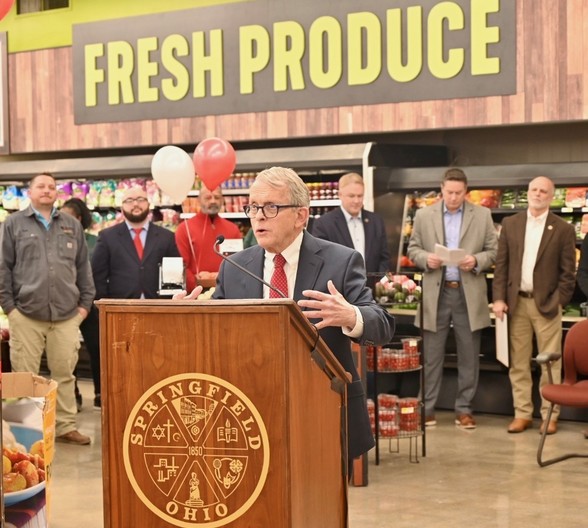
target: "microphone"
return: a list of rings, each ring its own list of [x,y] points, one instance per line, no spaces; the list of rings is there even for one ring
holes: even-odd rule
[[[224,261],[228,262],[232,265],[239,269],[239,270],[253,278],[275,292],[281,297],[286,299],[289,297],[277,288],[256,275],[231,259],[221,253],[219,249],[220,244],[224,242],[225,238],[223,235],[219,235],[216,239],[213,245],[213,249],[214,253],[221,257]]]

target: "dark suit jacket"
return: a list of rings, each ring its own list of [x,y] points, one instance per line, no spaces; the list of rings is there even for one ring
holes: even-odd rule
[[[547,318],[554,318],[571,299],[575,286],[575,231],[573,227],[553,213],[548,213],[543,234],[541,240],[533,273],[533,298],[540,313]],[[522,272],[522,264],[527,216],[527,210],[503,219],[499,240],[493,283],[493,299],[506,301],[509,313],[513,313],[517,304]]]
[[[366,279],[362,259],[358,252],[340,245],[318,239],[305,232],[301,247],[296,282],[294,290],[294,300],[302,299],[302,290],[311,289],[327,292],[327,281],[332,280],[335,286],[348,302],[358,307],[364,319],[364,332],[358,342],[363,345],[374,344],[378,345],[390,343],[394,330],[394,319],[381,307],[374,302],[371,291],[366,285]],[[354,458],[370,449],[374,444],[366,408],[364,390],[352,357],[350,340],[339,327],[330,327],[320,331],[321,336],[346,371],[351,373],[353,381],[348,388],[348,409],[349,457]],[[263,297],[263,284],[224,261],[220,269],[213,298],[220,299],[258,299]],[[265,252],[261,246],[253,246],[230,257],[257,276],[263,277],[264,256]]]
[[[581,252],[580,259],[577,271],[577,282],[581,290],[587,298],[588,296],[588,235],[583,240],[581,248]]]
[[[96,289],[96,298],[120,298],[139,299],[144,292],[145,298],[157,298],[157,291],[159,287],[159,266],[162,261],[163,257],[179,257],[174,235],[171,231],[151,223],[148,228],[142,261],[139,260],[134,244],[126,223],[123,222],[100,232],[92,257],[91,263]]]
[[[374,213],[362,209],[362,218],[365,235],[365,267],[368,272],[385,272],[391,270],[390,258],[384,221],[381,217]],[[321,216],[313,221],[311,231],[313,236],[340,244],[350,248],[354,248],[345,217],[341,208],[337,207],[328,213]]]

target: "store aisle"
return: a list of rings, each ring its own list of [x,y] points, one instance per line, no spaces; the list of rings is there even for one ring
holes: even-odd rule
[[[475,431],[462,431],[453,426],[453,413],[437,413],[438,425],[427,430],[427,457],[414,464],[408,461],[408,441],[400,441],[400,454],[388,454],[388,441],[381,440],[381,464],[375,467],[371,456],[368,487],[349,489],[351,528],[455,528],[461,526],[474,526],[478,528],[557,528],[561,526],[584,526],[587,519],[579,498],[588,485],[588,459],[569,460],[544,469],[537,467],[535,457],[539,438],[538,427],[519,435],[508,435],[505,430],[510,419],[501,416],[477,415],[478,427]],[[100,413],[92,409],[91,383],[83,381],[80,386],[84,396],[84,409],[79,416],[80,430],[94,438],[95,442],[89,448],[59,444],[54,465],[51,520],[51,528],[103,528],[101,466]],[[588,450],[588,443],[580,432],[586,424],[562,422],[559,433],[548,439],[548,454],[559,448],[570,450]]]

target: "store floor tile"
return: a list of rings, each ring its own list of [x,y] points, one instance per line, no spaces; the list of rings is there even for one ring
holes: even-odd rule
[[[380,465],[375,465],[373,451],[369,458],[369,486],[349,488],[349,527],[354,528],[455,528],[461,526],[515,528],[531,526],[535,528],[554,528],[560,526],[585,526],[585,514],[579,504],[578,493],[587,486],[588,459],[573,459],[540,469],[536,462],[539,421],[533,428],[519,435],[510,435],[505,432],[511,417],[490,415],[476,415],[477,429],[468,431],[455,427],[453,413],[437,411],[437,427],[426,429],[427,457],[421,458],[419,439],[419,463],[410,463],[408,454],[409,440],[400,440],[400,453],[389,453],[389,440],[380,440]],[[78,414],[80,431],[93,437],[94,441],[90,447],[59,444],[57,449],[53,472],[51,528],[104,528],[101,469],[100,414],[92,406],[93,397],[91,383],[83,380],[80,384],[84,399],[84,409]],[[558,451],[588,451],[588,442],[581,433],[588,425],[575,422],[561,422],[558,433],[547,440],[546,457]]]

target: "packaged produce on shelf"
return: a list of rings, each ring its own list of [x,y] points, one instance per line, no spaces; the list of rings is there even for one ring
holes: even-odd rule
[[[223,189],[242,189],[246,190],[251,186],[255,178],[255,173],[234,173],[219,186]],[[201,182],[199,182],[198,189],[201,185]]]
[[[402,338],[401,340],[403,351],[408,355],[415,355],[419,353],[419,349],[421,341],[421,337],[417,336],[410,336],[412,337]]]
[[[84,181],[85,182],[74,181],[72,184],[72,198],[77,198],[81,200],[85,201],[87,195],[90,187],[89,183]]]
[[[184,199],[181,205],[183,213],[190,213],[197,214],[200,210],[200,203],[198,198],[189,196]]]
[[[560,215],[560,218],[567,222],[568,223],[573,225],[574,223],[574,216],[572,215]]]
[[[528,192],[526,189],[522,189],[517,192],[516,207],[519,208],[526,208],[528,205]]]
[[[555,208],[560,208],[566,206],[566,198],[567,188],[556,188],[554,192],[554,196],[550,204],[550,207]]]
[[[397,395],[384,393],[380,393],[377,397],[378,401],[378,405],[380,409],[385,408],[393,408],[397,407],[399,398]]]
[[[408,239],[410,237],[412,233],[413,223],[413,218],[409,215],[407,215],[403,226],[403,236]]]
[[[30,203],[27,190],[18,187],[14,185],[11,185],[6,187],[2,187],[2,206],[6,209],[11,211],[22,210],[26,208]]]
[[[578,218],[575,218],[573,222],[576,234],[576,238],[579,240],[583,240],[585,234],[582,230],[582,220]]]
[[[577,303],[570,303],[563,308],[563,316],[568,317],[578,317],[583,316],[582,312],[582,308],[581,304]]]
[[[56,184],[57,195],[56,202],[56,207],[61,207],[65,201],[72,197],[72,181],[57,181]]]
[[[416,284],[416,282],[406,275],[395,275],[388,273],[379,281],[375,285],[375,293],[376,301],[381,304],[394,304],[401,308],[410,309],[416,309],[417,305],[421,298],[422,292],[421,286]]]
[[[159,225],[168,229],[175,231],[180,222],[180,216],[179,212],[174,209],[163,208],[158,210],[160,218],[156,218],[155,213],[153,213],[153,221]]]
[[[115,207],[115,193],[117,186],[117,182],[114,180],[108,180],[103,182],[103,185],[100,191],[99,201],[98,206],[107,208],[110,207]]]
[[[162,201],[161,198],[162,193],[154,180],[149,180],[145,182],[145,188],[148,200],[151,206],[156,207],[160,206]]]
[[[473,190],[467,193],[466,198],[469,202],[478,205],[489,208],[498,208],[500,204],[501,198],[501,191],[494,189],[489,189],[485,190]]]
[[[399,432],[398,417],[398,396],[391,394],[378,394],[378,432],[380,437],[385,438],[397,437]],[[368,399],[368,412],[373,433],[375,433],[376,418],[375,415],[375,404],[373,400]]]
[[[501,196],[500,207],[507,209],[511,209],[516,207],[517,194],[517,190],[513,189],[508,189],[503,191]]]
[[[415,193],[414,196],[415,204],[416,208],[420,208],[432,205],[437,202],[441,199],[441,193],[438,191],[429,191],[424,193]]]
[[[565,204],[566,207],[576,208],[585,207],[586,205],[586,195],[588,188],[586,187],[571,187],[566,189]]]
[[[416,398],[407,398],[400,398],[398,402],[399,414],[399,432],[414,432],[420,430],[420,401]]]
[[[389,408],[384,409],[380,408],[378,412],[379,416],[378,425],[379,423],[379,436],[383,438],[393,438],[398,436],[399,431],[398,416],[398,412],[397,408]]]

